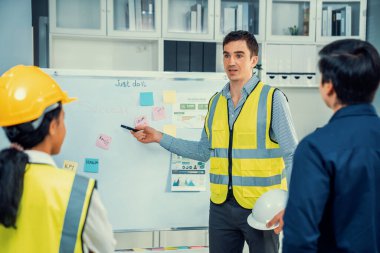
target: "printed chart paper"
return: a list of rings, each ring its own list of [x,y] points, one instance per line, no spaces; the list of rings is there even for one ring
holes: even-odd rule
[[[182,157],[172,153],[171,156],[171,191],[205,191],[205,182],[206,178],[205,173],[205,163],[198,161]]]
[[[208,101],[212,95],[208,94],[196,93],[177,93],[177,102],[173,105],[172,116],[173,123],[179,128],[203,128],[205,119],[208,109]]]

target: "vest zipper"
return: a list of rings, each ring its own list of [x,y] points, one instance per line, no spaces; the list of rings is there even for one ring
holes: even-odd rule
[[[229,140],[228,157],[228,177],[229,175],[228,189],[232,189],[232,152],[233,134],[233,129],[229,129],[230,133],[229,136],[230,136]]]

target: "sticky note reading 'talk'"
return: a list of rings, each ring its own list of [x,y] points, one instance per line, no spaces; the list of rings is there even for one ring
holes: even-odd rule
[[[78,163],[73,161],[65,160],[64,159],[63,168],[64,169],[74,171],[76,171],[78,167]]]
[[[108,136],[104,134],[100,134],[96,142],[96,146],[103,149],[108,150],[109,148],[109,146],[112,140],[112,137]]]
[[[174,137],[176,137],[176,126],[174,125],[164,125],[163,130],[163,132]]]
[[[176,91],[172,90],[166,90],[168,91],[164,91],[163,96],[164,103],[168,104],[172,104],[176,103]]]
[[[154,104],[153,99],[153,93],[151,92],[141,92],[140,95],[140,105],[143,106],[152,106]]]
[[[84,171],[85,172],[94,173],[98,173],[99,169],[99,161],[98,159],[90,158],[85,158]]]
[[[165,109],[165,107],[153,107],[152,111],[153,119],[153,120],[158,121],[156,120],[161,120],[166,118]]]

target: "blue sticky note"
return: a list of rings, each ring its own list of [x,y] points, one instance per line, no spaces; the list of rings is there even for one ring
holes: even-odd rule
[[[99,160],[97,159],[90,158],[86,158],[85,161],[84,168],[84,172],[94,173],[98,173],[99,169]]]
[[[141,92],[140,95],[140,105],[143,106],[153,106],[154,102],[153,101],[153,92]]]

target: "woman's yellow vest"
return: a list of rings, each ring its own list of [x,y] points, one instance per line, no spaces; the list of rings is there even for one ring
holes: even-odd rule
[[[20,253],[24,252],[33,253],[48,253],[83,252],[82,241],[82,234],[90,201],[93,190],[95,186],[95,181],[78,175],[70,171],[60,170],[50,165],[42,164],[28,164],[24,176],[24,187],[17,218],[16,229],[12,228],[6,228],[0,224],[0,253]]]
[[[206,119],[205,129],[209,139],[212,151],[210,161],[210,179],[211,201],[216,204],[221,204],[226,200],[228,191],[229,184],[232,188],[233,194],[240,206],[247,209],[252,209],[256,201],[262,194],[271,189],[287,189],[287,185],[285,177],[285,166],[279,144],[272,140],[269,135],[271,123],[272,106],[273,94],[275,89],[263,84],[260,81],[248,97],[231,129],[229,128],[228,109],[227,99],[219,92],[212,97],[209,104],[209,109]]]

